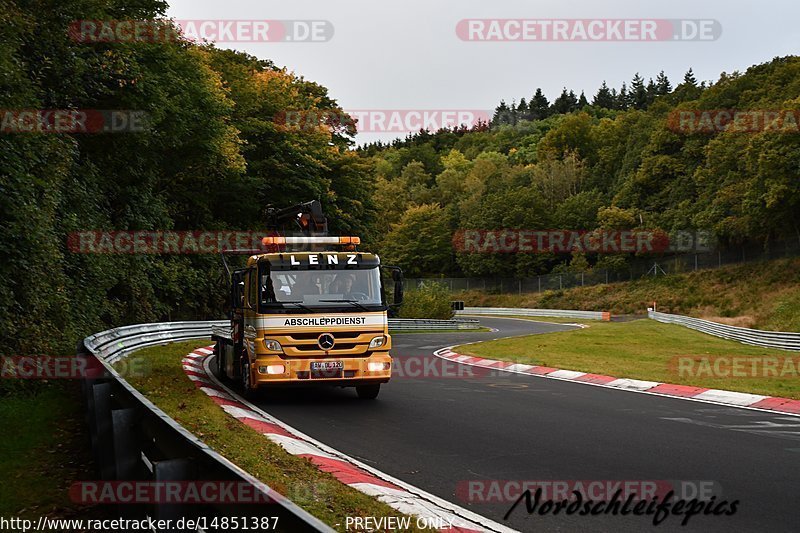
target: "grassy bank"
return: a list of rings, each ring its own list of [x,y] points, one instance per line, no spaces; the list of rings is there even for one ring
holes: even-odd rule
[[[781,331],[800,331],[800,258],[747,264],[662,277],[641,279],[636,281],[519,295],[496,295],[473,291],[456,294],[453,299],[464,300],[469,306],[520,307],[609,311],[615,314],[643,313],[655,300],[660,311],[699,317],[739,326]]]
[[[59,382],[45,385],[32,391],[3,396],[0,400],[0,481],[0,516],[36,519],[43,515],[61,518],[85,516],[88,509],[76,507],[68,498],[68,489],[75,481],[92,478],[88,435],[85,428],[79,385],[73,382]]]
[[[347,516],[404,516],[399,512],[375,499],[341,483],[328,473],[322,472],[308,460],[291,455],[259,433],[228,415],[204,393],[195,387],[183,372],[180,362],[183,357],[197,347],[206,345],[208,341],[201,343],[193,342],[179,343],[147,349],[135,353],[132,357],[147,359],[150,370],[146,376],[131,378],[129,382],[179,423],[215,450],[236,464],[326,523],[340,530]]]
[[[620,377],[713,388],[800,399],[800,379],[796,377],[774,378],[732,378],[700,376],[681,377],[672,359],[676,356],[692,356],[757,357],[762,356],[797,357],[797,353],[758,348],[710,336],[677,325],[663,324],[648,319],[623,323],[591,323],[589,329],[513,338],[456,347],[455,351],[462,354]]]

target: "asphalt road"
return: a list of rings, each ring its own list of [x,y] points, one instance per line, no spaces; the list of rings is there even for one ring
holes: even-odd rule
[[[464,376],[466,366],[450,363],[446,366],[431,354],[439,348],[477,340],[563,330],[567,327],[512,319],[486,318],[482,323],[500,331],[495,333],[406,334],[394,336],[394,354],[405,373],[389,382],[375,401],[358,401],[352,389],[304,389],[269,391],[256,402],[260,407],[310,436],[402,480],[494,520],[523,531],[727,531],[800,531],[800,418],[616,390],[530,376],[504,374]],[[734,516],[693,516],[686,527],[680,526],[681,518],[671,516],[655,528],[651,517],[631,516],[528,515],[523,502],[503,521],[513,502],[489,503],[469,500],[469,493],[456,488],[474,480],[548,480],[579,481],[605,480],[658,481],[658,487],[679,486],[678,481],[692,481],[703,490],[713,486],[718,502],[740,500]]]

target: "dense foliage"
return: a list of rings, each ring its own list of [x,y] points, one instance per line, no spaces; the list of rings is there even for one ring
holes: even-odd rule
[[[798,110],[800,102],[800,57],[785,57],[749,69],[744,73],[722,74],[715,84],[698,83],[690,71],[675,89],[663,73],[647,84],[638,73],[629,87],[611,91],[604,82],[591,102],[566,90],[551,104],[539,89],[529,101],[498,105],[491,127],[423,132],[389,144],[376,143],[359,148],[362,156],[372,162],[376,183],[375,202],[382,212],[379,229],[385,259],[400,264],[413,275],[526,276],[557,270],[581,270],[597,266],[622,269],[631,258],[614,255],[596,257],[525,254],[457,254],[452,246],[438,246],[462,229],[593,230],[597,229],[702,230],[715,233],[723,247],[757,243],[767,249],[778,241],[800,242],[800,135],[796,129],[745,132],[721,131],[694,133],[675,127],[678,112],[696,110]],[[417,235],[416,244],[407,240]]]
[[[341,127],[302,131],[274,119],[283,110],[325,110],[342,113],[325,88],[254,57],[177,40],[163,42],[79,43],[69,37],[67,29],[71,21],[164,18],[166,3],[158,0],[0,0],[0,109],[109,109],[145,111],[149,124],[144,132],[84,134],[0,133],[0,249],[0,353],[48,353],[72,350],[81,336],[115,325],[184,318],[218,318],[223,303],[220,258],[214,255],[106,255],[70,253],[67,247],[67,234],[83,230],[148,230],[263,229],[265,207],[321,198],[332,221],[332,229],[368,235],[373,214],[367,164],[351,150],[353,129]]]
[[[5,353],[46,353],[71,350],[79,337],[108,327],[135,322],[220,317],[224,298],[219,259],[215,255],[79,254],[68,251],[67,235],[81,230],[262,230],[265,207],[318,198],[323,202],[334,232],[358,234],[378,247],[386,262],[401,264],[409,276],[451,275],[521,276],[553,270],[624,265],[625,257],[552,257],[544,255],[470,255],[453,253],[452,236],[459,229],[697,228],[714,230],[725,243],[757,242],[767,246],[779,239],[800,239],[800,134],[775,132],[687,134],[669,128],[673,111],[692,109],[797,109],[800,102],[800,58],[781,58],[741,73],[723,74],[715,84],[699,84],[690,73],[676,88],[662,74],[648,84],[639,76],[618,92],[604,85],[591,100],[566,90],[552,103],[538,90],[531,99],[498,106],[492,123],[448,131],[422,132],[389,145],[375,144],[352,150],[355,128],[325,88],[262,59],[178,39],[164,42],[82,43],[71,39],[67,28],[75,19],[163,19],[167,4],[159,0],[0,0],[0,110],[49,109],[112,109],[145,111],[148,126],[143,132],[82,134],[0,133],[0,249],[0,352]],[[275,118],[290,110],[340,118],[300,129]]]

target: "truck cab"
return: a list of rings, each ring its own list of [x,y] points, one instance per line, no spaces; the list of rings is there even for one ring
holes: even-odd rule
[[[250,256],[244,268],[231,274],[231,328],[215,328],[213,336],[219,371],[222,376],[239,381],[245,394],[251,395],[261,388],[306,385],[332,385],[355,388],[359,397],[369,399],[377,397],[381,384],[388,382],[392,371],[391,346],[387,314],[389,310],[379,257],[375,254],[356,251],[357,237],[327,237],[319,239],[301,238],[303,244],[317,246],[329,244],[342,246],[344,250],[326,249],[319,251],[280,251]],[[402,273],[394,267],[384,267],[394,282],[393,301],[398,305],[402,299]],[[289,238],[278,237],[264,244],[289,244]]]

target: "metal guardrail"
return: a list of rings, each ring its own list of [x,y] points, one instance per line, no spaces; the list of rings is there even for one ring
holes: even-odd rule
[[[78,346],[78,357],[86,359],[86,368],[102,368],[101,374],[86,378],[83,382],[92,447],[101,481],[205,481],[246,483],[261,495],[260,501],[270,502],[256,507],[260,516],[278,516],[278,531],[335,531],[218,454],[181,426],[129,384],[111,365],[138,349],[188,340],[209,338],[213,328],[225,329],[231,322],[223,321],[157,323],[120,327],[89,336]],[[143,518],[147,516],[160,520],[201,517],[241,517],[253,512],[253,505],[225,503],[213,505],[177,505],[173,504],[133,505],[119,505],[120,516],[127,518]],[[389,319],[390,329],[397,331],[419,330],[476,329],[480,327],[478,320]]]
[[[432,319],[388,319],[389,331],[438,330],[473,330],[480,329],[481,326],[478,320],[470,319],[436,320]]]
[[[760,330],[726,325],[706,320],[683,316],[649,311],[648,317],[659,322],[677,324],[711,335],[748,344],[762,347],[796,351],[800,351],[800,333],[792,332],[779,332]]]
[[[177,322],[131,326],[109,330],[86,338],[78,347],[78,357],[86,359],[86,367],[98,368],[95,361],[104,369],[103,376],[84,379],[83,384],[91,442],[100,481],[189,482],[240,483],[249,488],[251,501],[266,502],[256,504],[223,502],[186,505],[160,503],[117,506],[120,517],[130,519],[172,520],[173,528],[178,519],[207,518],[278,517],[276,531],[317,531],[330,532],[334,530],[217,453],[176,422],[130,385],[111,365],[134,350],[149,346],[185,340],[210,337],[211,327],[225,322]],[[208,527],[205,531],[221,531],[225,529]]]
[[[551,317],[560,318],[570,318],[594,320],[607,320],[610,318],[608,313],[601,312],[566,310],[543,309],[504,308],[467,307],[462,311],[457,311],[456,315],[486,315],[509,316]]]

